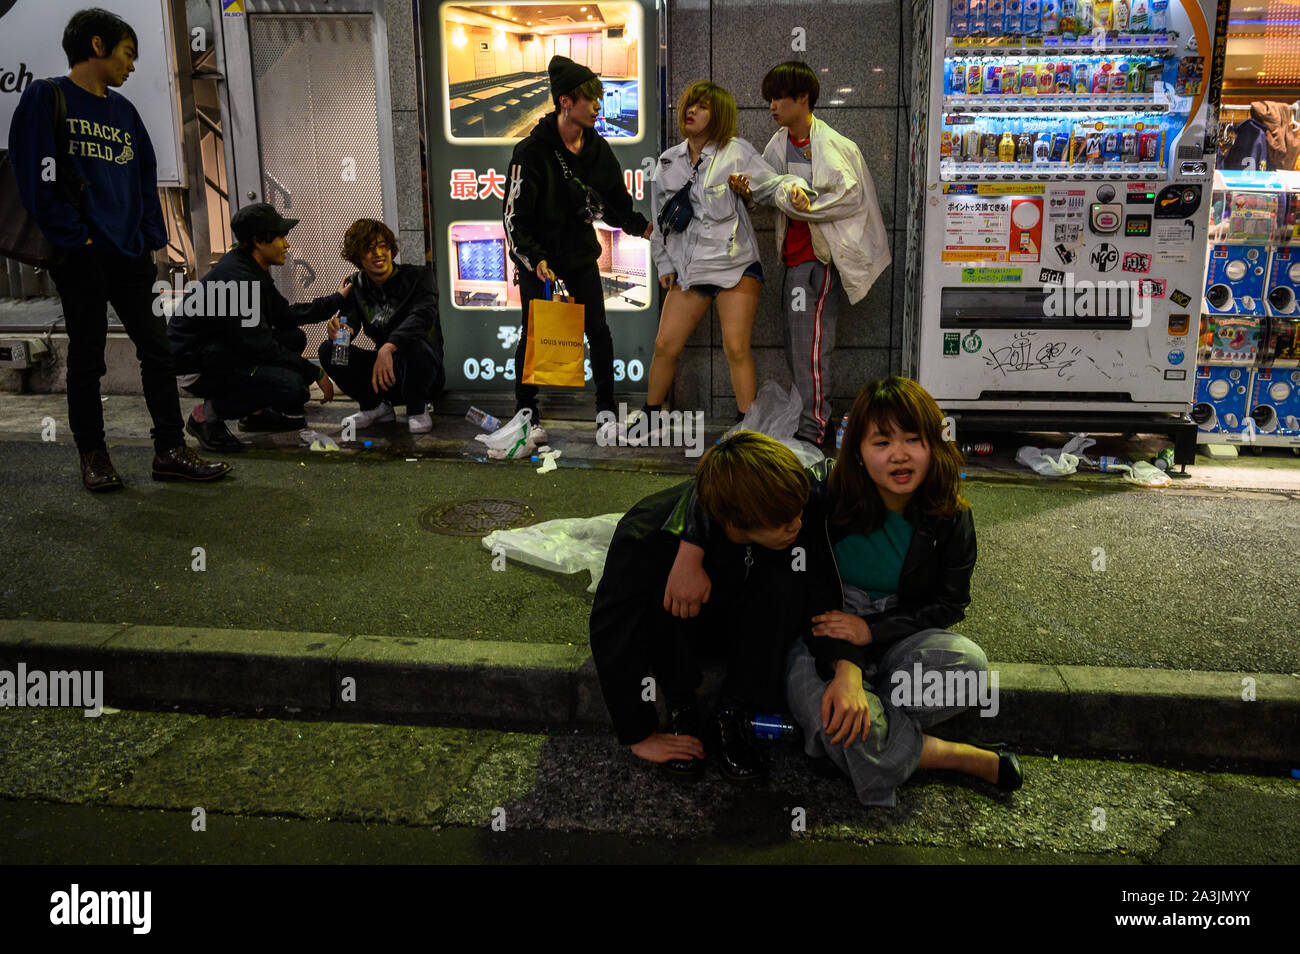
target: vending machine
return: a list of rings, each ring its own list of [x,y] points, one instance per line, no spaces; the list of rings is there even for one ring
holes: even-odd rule
[[[1227,14],[1213,0],[939,0],[932,5],[928,60],[917,89],[923,114],[924,182],[914,182],[914,227],[920,230],[921,279],[911,327],[912,371],[945,409],[973,417],[985,412],[1045,425],[1071,417],[1073,428],[1102,430],[1106,419],[1123,414],[1127,431],[1146,418],[1181,434],[1180,463],[1192,459],[1195,430],[1188,417],[1193,395],[1198,308],[1204,275],[1215,144],[1210,134],[1212,62]]]
[[[1209,233],[1210,246],[1202,303],[1193,414],[1201,444],[1238,444],[1300,448],[1300,236],[1300,172],[1221,171],[1215,174]]]

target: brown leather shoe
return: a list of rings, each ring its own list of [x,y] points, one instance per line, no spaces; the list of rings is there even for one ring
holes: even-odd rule
[[[97,492],[122,489],[124,485],[106,450],[100,449],[79,454],[82,480],[85,487],[90,491]]]
[[[219,479],[231,471],[232,467],[228,463],[207,461],[199,457],[184,444],[166,452],[157,454],[153,460],[152,471],[153,479],[157,481],[187,480],[192,481],[209,481]]]

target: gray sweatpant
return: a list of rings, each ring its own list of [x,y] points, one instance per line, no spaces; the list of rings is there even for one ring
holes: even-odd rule
[[[869,736],[850,745],[832,744],[821,726],[821,702],[828,683],[817,675],[815,660],[802,640],[796,642],[787,657],[787,699],[792,713],[804,732],[806,753],[813,757],[828,757],[850,777],[861,802],[866,805],[895,807],[896,789],[914,773],[921,757],[923,731],[965,710],[969,705],[919,705],[893,705],[894,672],[905,673],[911,683],[916,662],[921,664],[921,672],[986,673],[988,659],[977,644],[965,637],[940,629],[927,629],[892,644],[874,668],[862,674],[870,712]]]
[[[798,438],[820,446],[830,423],[831,411],[831,382],[830,359],[834,349],[836,325],[842,294],[838,275],[833,265],[813,261],[784,269],[782,296],[786,320],[784,333],[787,360],[795,387],[804,404],[796,434]]]

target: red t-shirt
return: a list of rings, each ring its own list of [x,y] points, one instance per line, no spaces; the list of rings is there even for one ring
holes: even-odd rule
[[[788,219],[788,226],[782,250],[783,263],[788,267],[793,267],[816,259],[808,223],[794,219]],[[789,137],[789,144],[802,151],[810,146],[810,138],[799,140]]]

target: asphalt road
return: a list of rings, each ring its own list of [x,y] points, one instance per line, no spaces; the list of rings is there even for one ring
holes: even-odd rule
[[[772,777],[766,785],[747,791],[726,784],[712,765],[693,787],[674,783],[628,753],[607,733],[525,733],[379,724],[319,722],[123,711],[88,719],[71,710],[6,709],[0,717],[0,863],[295,863],[471,861],[899,862],[1049,864],[1293,864],[1300,845],[1300,785],[1290,778],[1189,770],[1136,763],[1024,756],[1025,787],[1010,796],[951,773],[919,773],[901,788],[896,809],[865,809],[845,782],[813,777],[794,745],[765,744]]]
[[[0,456],[0,617],[569,643],[585,643],[590,602],[585,573],[567,577],[515,565],[496,573],[478,539],[447,537],[420,529],[419,516],[433,506],[473,498],[509,498],[528,506],[538,521],[624,511],[641,497],[682,480],[681,476],[571,466],[543,476],[525,465],[256,451],[236,458],[236,477],[214,485],[155,484],[148,479],[149,450],[118,446],[114,457],[129,486],[123,493],[95,497],[80,489],[71,449],[62,445],[4,441]],[[960,627],[998,661],[1269,672],[1300,672],[1300,601],[1295,598],[1300,509],[1288,495],[1231,492],[1130,490],[1093,483],[1015,483],[967,481],[980,543],[971,608]],[[206,571],[192,571],[193,547],[205,548]]]

